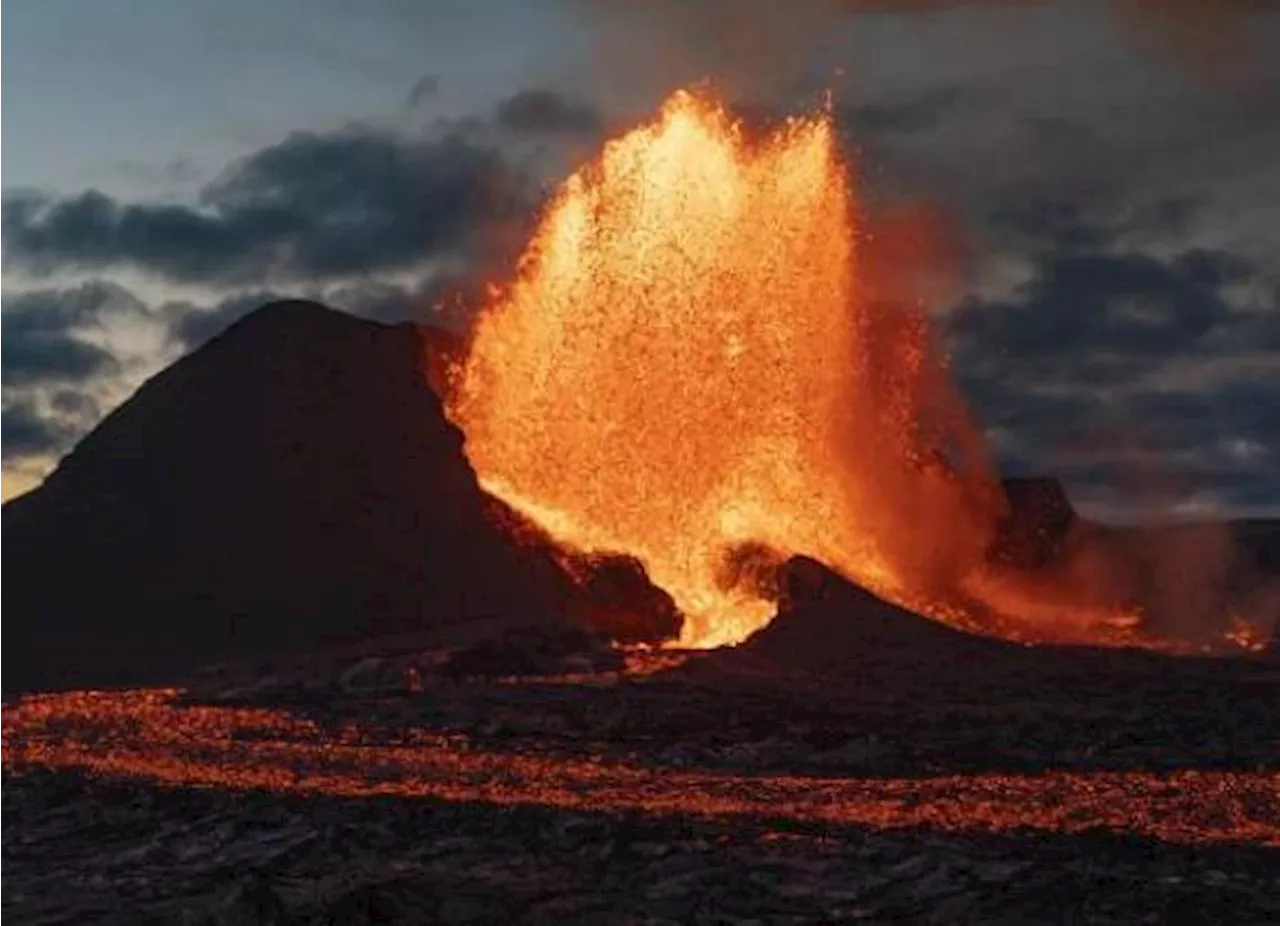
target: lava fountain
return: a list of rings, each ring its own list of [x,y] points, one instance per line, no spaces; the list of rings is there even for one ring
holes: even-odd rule
[[[873,304],[859,278],[859,240],[865,236],[830,114],[790,120],[764,141],[753,141],[718,105],[681,91],[666,102],[657,120],[606,145],[598,162],[570,177],[548,208],[512,284],[481,313],[451,404],[451,414],[467,435],[466,450],[485,488],[529,515],[569,547],[634,554],[687,615],[681,644],[702,647],[738,642],[769,621],[776,607],[731,566],[745,548],[812,556],[887,597],[940,617],[964,620],[955,590],[982,559],[998,511],[976,436],[931,349],[924,319],[899,307]]]

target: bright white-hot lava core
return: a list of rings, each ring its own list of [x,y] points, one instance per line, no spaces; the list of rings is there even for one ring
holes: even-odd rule
[[[825,114],[790,121],[762,142],[754,141],[716,105],[683,91],[668,100],[656,121],[607,144],[598,162],[569,178],[545,214],[512,286],[482,313],[450,410],[467,435],[467,453],[486,488],[523,511],[571,548],[634,554],[687,615],[681,643],[695,647],[735,643],[767,622],[776,609],[731,566],[745,547],[812,556],[892,599],[953,620],[964,619],[955,591],[983,557],[996,516],[995,499],[974,432],[928,345],[928,329],[917,314],[871,301],[859,279],[859,214],[831,119]]]

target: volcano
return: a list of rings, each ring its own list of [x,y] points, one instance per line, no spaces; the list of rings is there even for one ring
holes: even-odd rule
[[[632,639],[652,639],[653,618],[627,617],[635,600],[668,622],[657,635],[678,633],[678,620],[652,604],[661,598],[634,565],[613,559],[605,573],[579,563],[573,575],[521,517],[482,491],[462,452],[462,436],[445,418],[428,381],[436,376],[446,334],[360,320],[314,303],[291,301],[268,304],[153,378],[82,441],[41,486],[4,507],[7,638],[3,675],[7,691],[162,680],[217,660],[258,658],[404,635],[495,633],[508,625],[563,625],[567,615],[616,627],[623,620]]]
[[[829,110],[790,120],[758,139],[715,101],[678,91],[651,122],[616,139],[553,196],[512,278],[479,307],[467,337],[439,329],[373,324],[300,300],[267,305],[150,381],[79,444],[40,488],[5,507],[10,639],[5,675],[9,687],[153,682],[203,663],[412,635],[475,636],[523,624],[600,629],[619,642],[669,641],[694,649],[739,644],[770,624],[786,596],[777,575],[784,562],[811,559],[910,620],[873,622],[882,642],[924,621],[1020,643],[1213,646],[1247,629],[1252,647],[1279,599],[1218,530],[1120,534],[1080,520],[1056,480],[999,480],[984,436],[953,383],[920,305],[887,296],[915,273],[913,237],[865,216]],[[1268,533],[1253,531],[1256,562],[1265,566]],[[1205,537],[1213,541],[1211,573],[1198,569]]]

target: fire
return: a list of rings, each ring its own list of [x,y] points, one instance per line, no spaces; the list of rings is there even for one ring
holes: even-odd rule
[[[666,103],[656,121],[607,144],[598,162],[569,178],[548,209],[511,286],[483,311],[451,402],[451,414],[466,433],[468,454],[485,488],[534,518],[561,541],[577,549],[634,554],[687,615],[681,645],[705,647],[739,642],[771,619],[776,607],[732,568],[744,549],[810,554],[887,597],[955,622],[969,620],[962,597],[953,592],[982,559],[996,515],[996,501],[976,437],[928,344],[928,330],[919,314],[872,301],[859,266],[864,228],[830,114],[793,119],[759,143],[714,103],[681,91]]]

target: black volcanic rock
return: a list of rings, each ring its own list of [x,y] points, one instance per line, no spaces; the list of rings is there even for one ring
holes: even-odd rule
[[[671,596],[651,583],[642,563],[633,557],[614,555],[583,557],[576,566],[570,564],[571,571],[580,575],[580,593],[570,602],[569,615],[577,624],[605,634],[620,643],[655,643],[677,637],[684,621]]]
[[[967,673],[990,661],[1019,656],[1023,647],[960,631],[887,602],[809,558],[795,557],[785,563],[778,578],[781,596],[777,618],[737,647],[718,655],[721,663],[784,672],[841,673],[854,672],[872,677],[881,672],[898,672],[906,668],[917,675],[931,665],[963,668]]]
[[[462,454],[462,439],[426,382],[424,339],[412,325],[391,327],[353,318],[312,303],[289,300],[264,307],[153,378],[82,441],[41,487],[4,507],[5,630],[5,690],[161,680],[207,662],[287,652],[488,619],[521,623],[559,612],[572,584],[544,549],[519,549],[486,515],[487,500]]]
[[[557,547],[554,540],[540,527],[499,499],[488,497],[487,512],[492,522],[499,525],[537,565],[551,555],[568,576],[570,586],[561,606],[565,616],[576,627],[605,635],[620,643],[657,643],[678,637],[683,624],[683,618],[670,595],[651,582],[643,564],[634,557],[621,554],[584,553]]]
[[[492,678],[512,676],[530,677],[618,671],[623,668],[623,658],[604,636],[577,629],[555,630],[539,627],[517,629],[456,650],[438,669],[446,678]]]
[[[997,527],[997,536],[988,555],[994,562],[1018,568],[1039,568],[1061,557],[1071,526],[1078,519],[1061,482],[1057,478],[1042,477],[1004,479],[1002,485],[1008,507],[1007,514]]]

